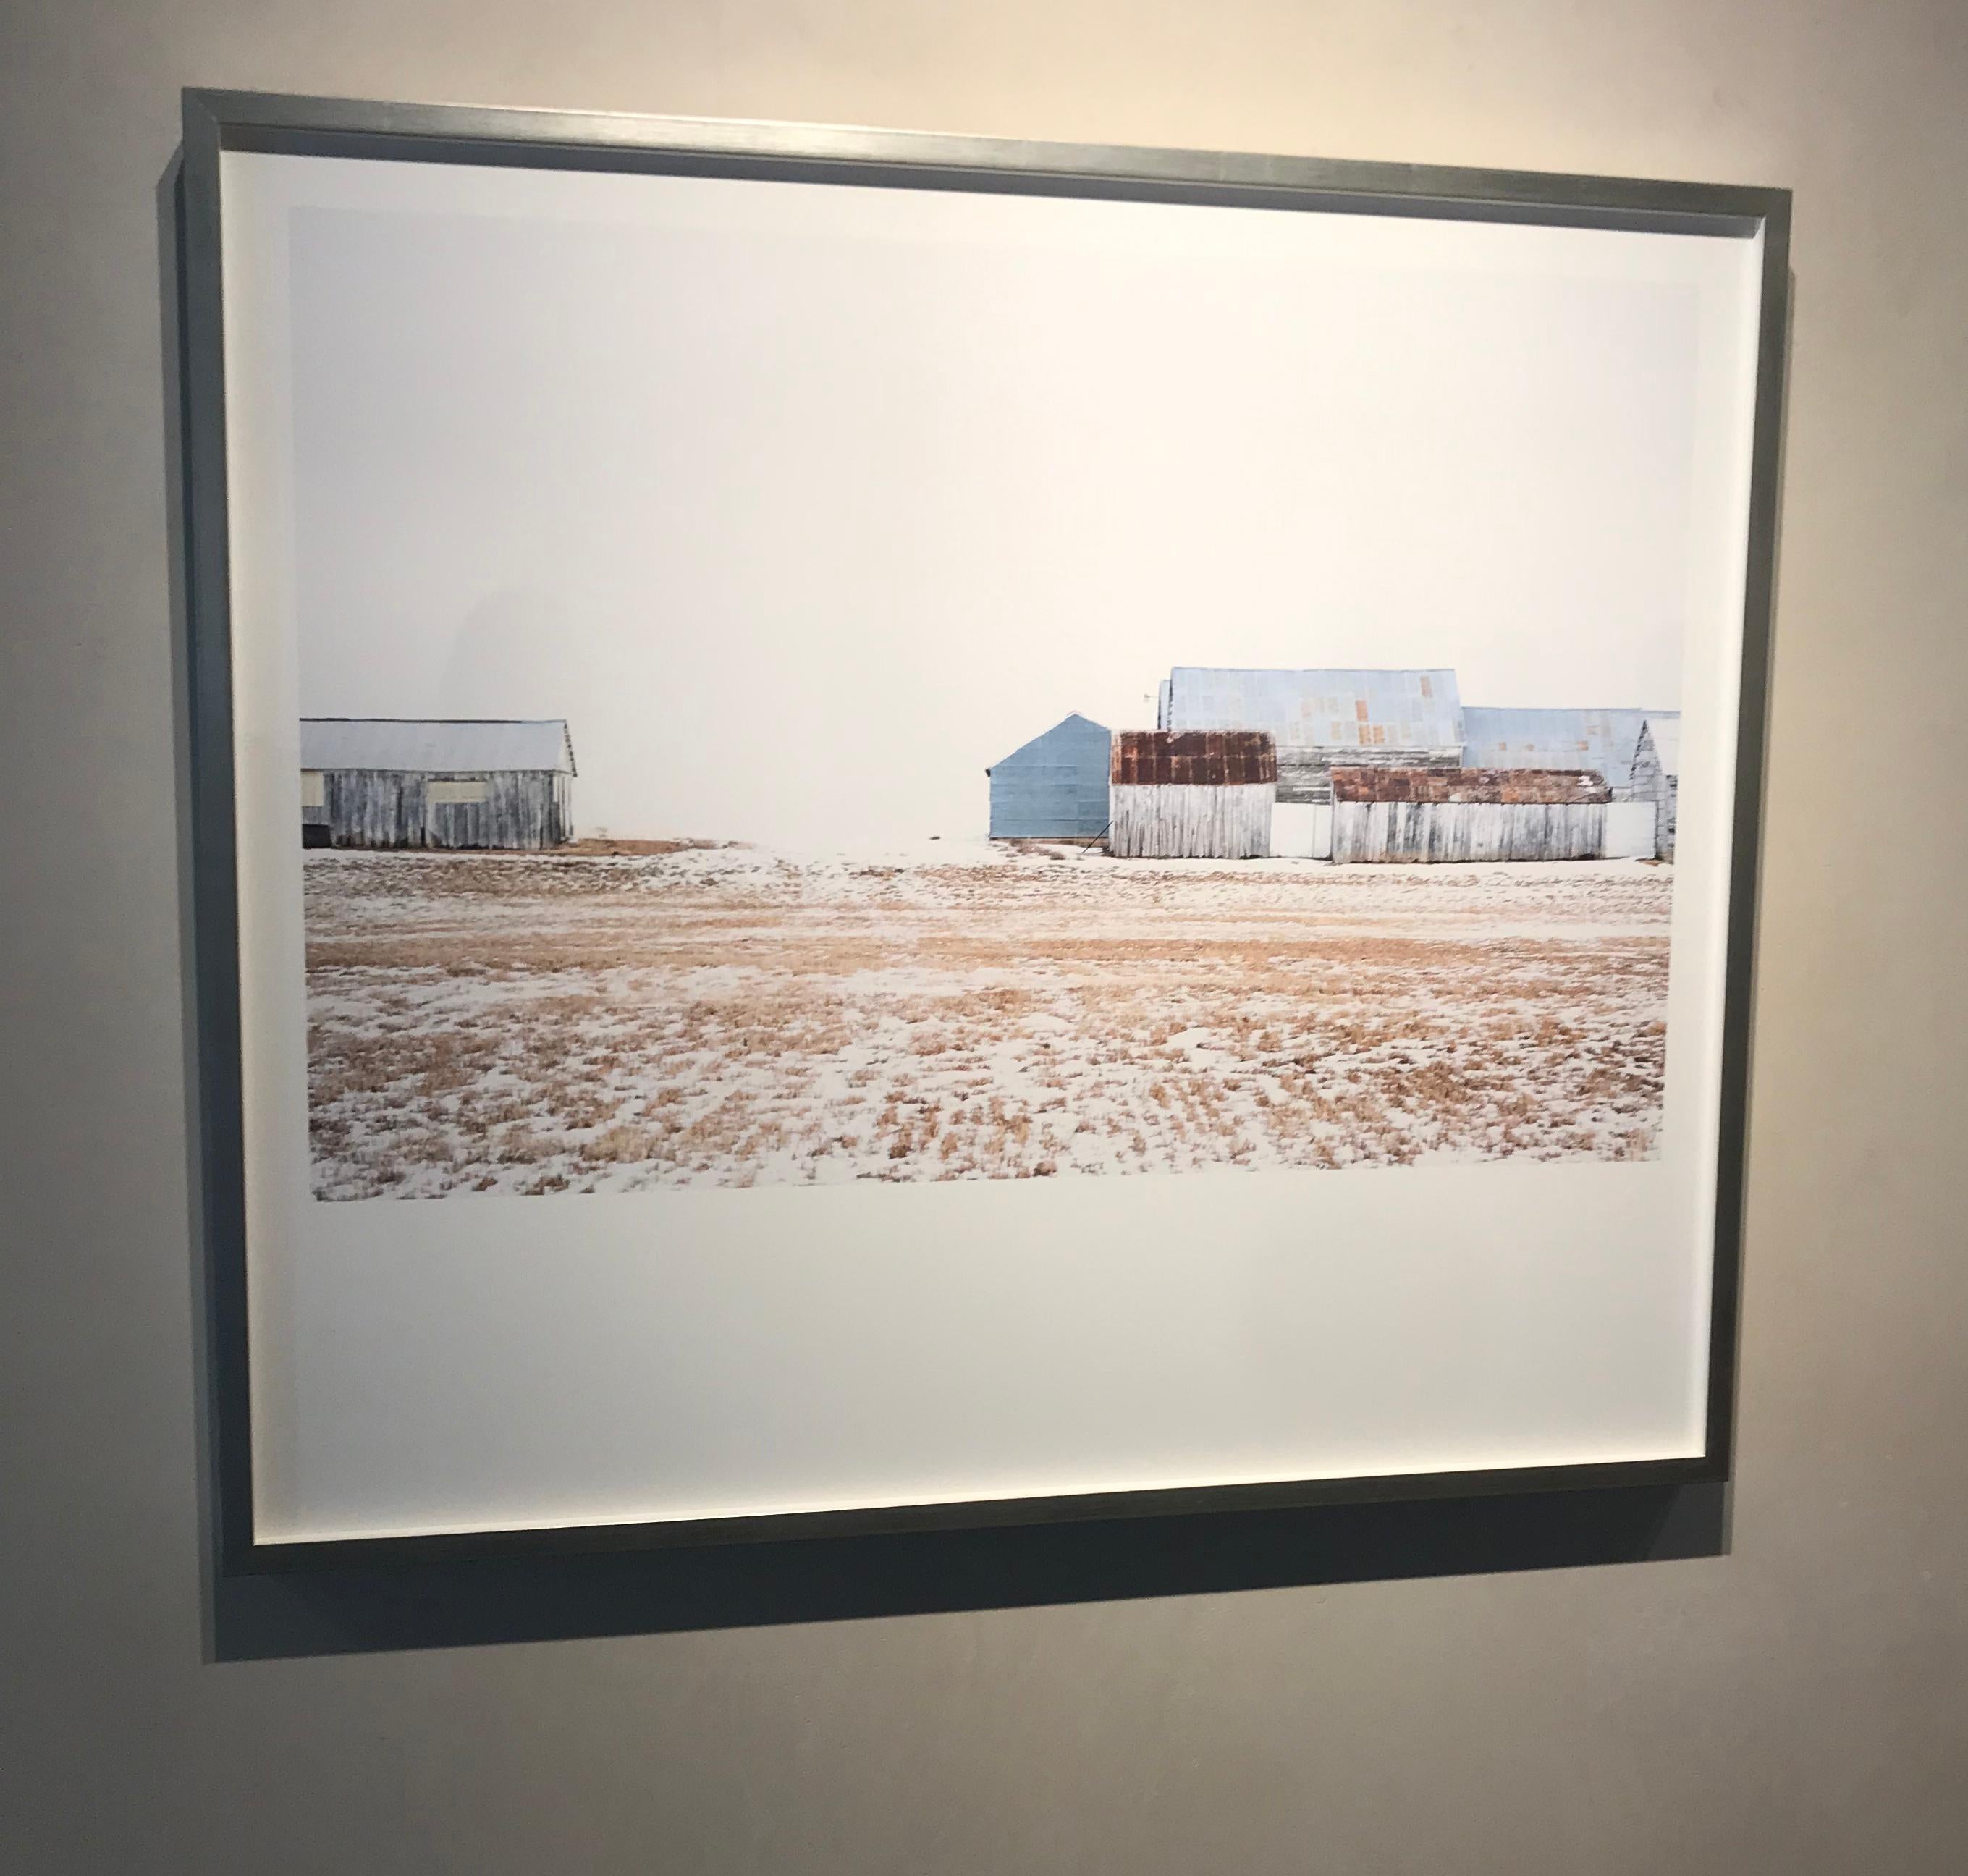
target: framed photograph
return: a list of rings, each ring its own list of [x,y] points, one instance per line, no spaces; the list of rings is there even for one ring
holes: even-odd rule
[[[1730,1453],[1755,884],[1786,302],[1788,198],[1782,190],[814,128],[194,92],[186,96],[182,218],[199,1068],[224,1567],[514,1549],[662,1544],[1727,1477]]]

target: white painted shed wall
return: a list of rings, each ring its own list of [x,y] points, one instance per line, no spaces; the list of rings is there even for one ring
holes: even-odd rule
[[[1615,801],[1606,805],[1604,857],[1610,859],[1653,859],[1656,856],[1656,805],[1652,801]]]
[[[1274,807],[1271,820],[1271,852],[1274,857],[1301,857],[1325,859],[1332,857],[1333,810],[1330,804],[1279,801]]]

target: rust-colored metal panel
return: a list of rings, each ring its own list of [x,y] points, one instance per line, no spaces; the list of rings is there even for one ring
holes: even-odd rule
[[[1611,794],[1604,775],[1593,770],[1442,768],[1336,766],[1331,771],[1333,794],[1336,802],[1371,804],[1377,802],[1592,805],[1608,802]]]
[[[1277,782],[1277,746],[1268,731],[1121,731],[1113,736],[1109,780],[1118,785],[1227,786]]]

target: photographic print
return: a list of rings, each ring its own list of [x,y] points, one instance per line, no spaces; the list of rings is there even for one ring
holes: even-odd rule
[[[1005,203],[907,195],[669,180],[652,225],[316,212],[296,228],[294,456],[312,1185],[321,1199],[628,1191],[671,1185],[994,1179],[1652,1156],[1659,1147],[1665,1082],[1697,328],[1685,289],[1571,278],[1550,293],[1482,273],[1414,283],[1364,254],[1260,261],[1229,239],[1206,286],[1165,226],[1209,212],[1060,202],[1007,243]]]
[[[1725,1464],[1788,205],[1780,192],[827,130],[193,94],[186,163],[201,1063],[230,1554],[283,1564],[413,1538],[464,1549],[962,1525],[1578,1479],[1719,1476]]]

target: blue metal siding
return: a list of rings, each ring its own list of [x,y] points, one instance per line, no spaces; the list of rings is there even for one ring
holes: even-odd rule
[[[1177,731],[1258,728],[1271,732],[1280,749],[1382,749],[1458,752],[1463,738],[1456,674],[1451,668],[1403,670],[1228,668],[1177,667],[1171,671],[1160,711],[1164,727]]]
[[[1097,838],[1108,826],[1110,733],[1105,727],[1074,714],[995,765],[989,771],[989,833],[993,839]]]
[[[1640,709],[1502,708],[1468,705],[1464,710],[1465,765],[1473,768],[1552,768],[1596,769],[1616,791],[1630,786],[1633,760],[1642,726],[1649,717],[1665,715]]]

